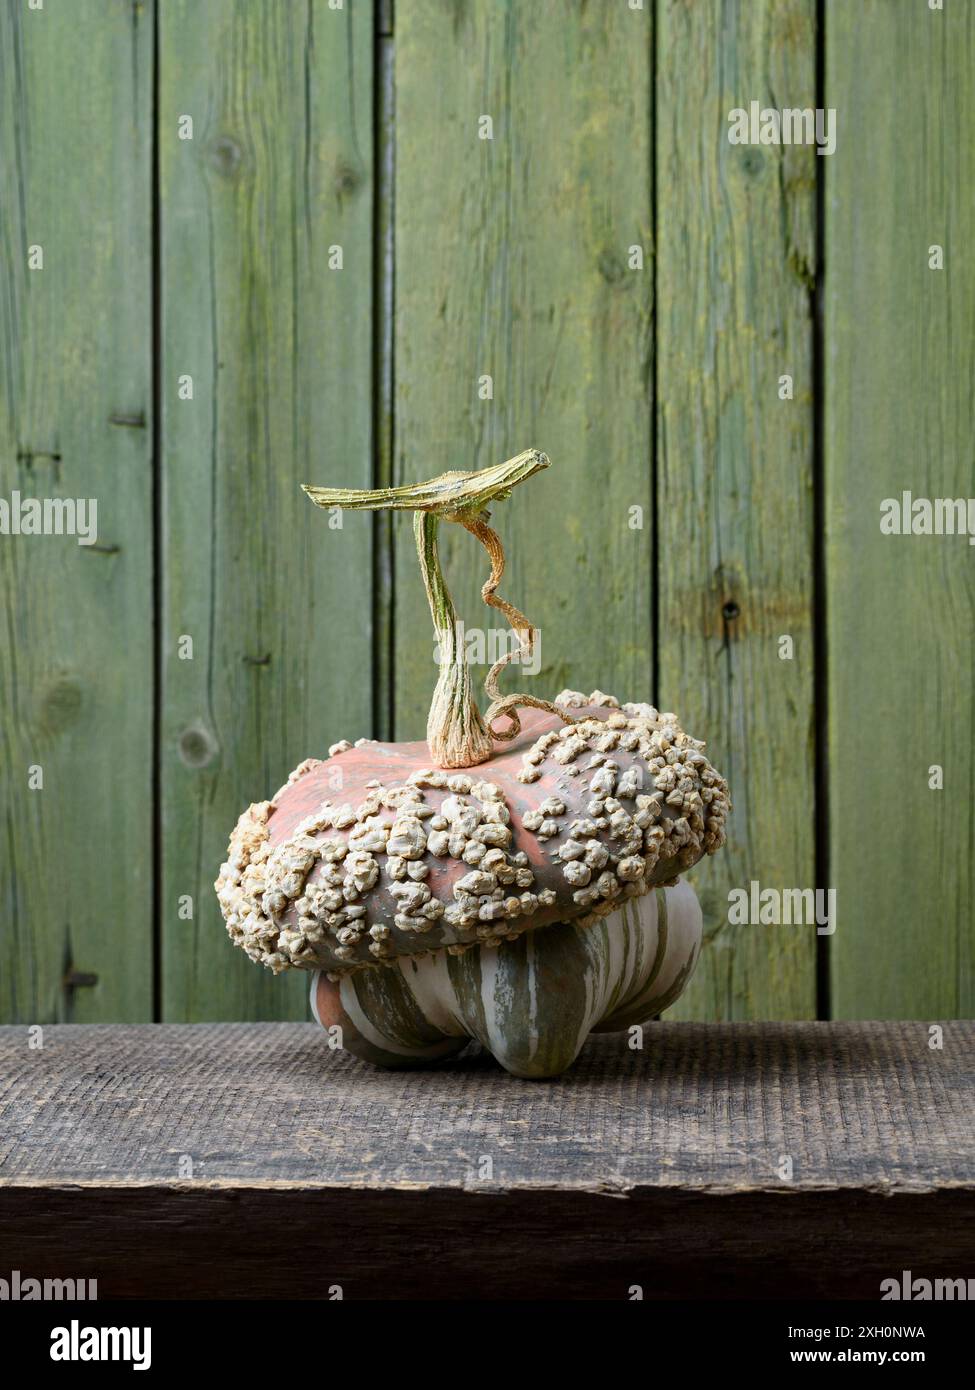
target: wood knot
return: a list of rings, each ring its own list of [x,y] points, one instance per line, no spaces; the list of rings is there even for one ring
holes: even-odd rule
[[[207,159],[210,166],[219,176],[229,179],[235,177],[239,171],[243,162],[243,152],[240,146],[232,137],[224,135],[218,137],[209,144],[207,151]]]
[[[42,693],[40,704],[40,722],[43,729],[50,733],[59,733],[74,723],[80,714],[82,703],[81,689],[76,680],[67,676],[60,676],[53,679]]]
[[[179,757],[188,767],[202,768],[211,762],[217,750],[214,742],[205,729],[197,725],[184,730],[179,739]]]
[[[618,254],[609,250],[604,250],[599,257],[598,264],[599,273],[606,282],[613,285],[624,283],[627,273],[625,264]]]
[[[333,181],[335,193],[340,200],[350,195],[357,189],[361,182],[360,172],[350,164],[344,161],[340,161],[336,168]]]

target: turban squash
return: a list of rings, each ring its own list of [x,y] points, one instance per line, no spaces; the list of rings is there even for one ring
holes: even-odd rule
[[[312,971],[312,1012],[353,1053],[384,1066],[416,1065],[449,1057],[475,1038],[517,1076],[549,1077],[571,1065],[590,1031],[621,1029],[653,1017],[677,997],[693,969],[701,942],[701,914],[693,891],[678,875],[722,844],[729,803],[727,784],[673,714],[595,692],[563,691],[554,702],[500,694],[496,679],[510,656],[495,664],[485,683],[494,701],[483,718],[473,698],[454,611],[439,568],[436,531],[441,520],[460,522],[486,546],[493,566],[481,595],[510,621],[525,655],[536,636],[526,617],[496,594],[505,559],[485,508],[549,461],[535,451],[474,474],[451,473],[415,487],[366,492],[308,488],[322,506],[412,508],[418,552],[442,656],[425,743],[339,742],[324,760],[306,759],[272,799],[248,807],[237,823],[215,887],[231,939],[274,972],[295,968]]]

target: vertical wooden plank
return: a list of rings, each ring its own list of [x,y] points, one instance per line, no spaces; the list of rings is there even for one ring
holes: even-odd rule
[[[888,498],[972,498],[972,394],[975,377],[975,11],[971,5],[946,3],[942,12],[917,4],[862,0],[828,7],[826,34],[826,89],[841,123],[837,154],[828,162],[826,192],[826,454],[831,854],[841,922],[831,942],[832,992],[836,1017],[969,1017],[973,1007],[973,903],[975,899],[973,634],[975,630],[975,552],[963,535],[881,534],[881,503]],[[930,246],[944,248],[944,269],[929,269]],[[929,768],[943,766],[944,790],[929,787]]]
[[[510,566],[501,589],[541,630],[539,672],[532,676],[515,666],[503,677],[505,690],[524,689],[551,698],[564,686],[614,691],[623,699],[648,699],[651,687],[651,370],[652,338],[650,67],[652,15],[617,5],[396,0],[396,478],[403,483],[445,470],[481,468],[534,445],[548,452],[554,466],[496,509],[495,522],[505,542]],[[408,523],[396,522],[396,736],[422,737],[436,674],[430,625]],[[478,597],[488,571],[474,540],[456,527],[444,534],[445,569],[461,616],[469,629],[504,628]],[[493,399],[479,398],[479,381],[491,377]],[[644,269],[629,268],[631,246],[643,255]]]
[[[165,533],[163,779],[163,1015],[171,1020],[307,1016],[305,976],[273,981],[228,945],[211,886],[240,809],[273,793],[301,759],[326,755],[329,742],[371,733],[371,550],[368,518],[351,519],[334,531],[299,491],[300,482],[368,486],[371,476],[372,125],[373,13],[368,0],[350,0],[339,10],[320,0],[299,4],[174,0],[160,11],[159,133],[162,230],[162,396]],[[193,638],[193,659],[180,660],[180,638]],[[180,378],[192,376],[193,399],[181,399]],[[192,898],[192,919],[179,918],[183,896]]]
[[[0,1016],[7,1021],[142,1021],[151,1017],[152,910],[151,781],[152,641],[150,182],[152,5],[53,0],[40,11],[15,3],[0,10],[0,495],[8,507],[20,499],[94,499],[97,511],[75,512],[74,526],[97,522],[93,545],[70,534],[0,534]],[[29,790],[30,767],[40,768],[43,785]]]
[[[395,49],[393,0],[377,0],[375,7],[376,50],[374,72],[375,169],[374,174],[374,282],[373,331],[375,451],[374,486],[391,487],[394,476],[394,279],[395,257]],[[374,737],[387,741],[393,738],[395,663],[393,628],[394,545],[391,513],[378,511],[372,515],[373,557],[373,653]]]
[[[699,1019],[815,1017],[815,930],[805,927],[728,925],[728,890],[734,887],[811,888],[815,886],[812,595],[813,573],[813,337],[810,295],[814,273],[816,152],[807,146],[730,145],[728,113],[757,99],[763,107],[815,107],[815,12],[812,0],[734,0],[720,7],[660,0],[657,54],[658,292],[658,543],[660,702],[708,740],[710,754],[730,782],[734,805],[727,847],[694,873],[709,942],[694,980],[674,1013]],[[794,399],[779,399],[782,375],[793,377]],[[792,637],[795,656],[780,660],[779,637]]]

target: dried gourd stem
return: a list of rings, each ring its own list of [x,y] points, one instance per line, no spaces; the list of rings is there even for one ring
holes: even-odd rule
[[[445,768],[463,768],[486,761],[492,754],[491,738],[473,696],[469,669],[461,644],[456,612],[442,575],[437,542],[439,519],[433,512],[417,511],[414,515],[414,531],[422,576],[439,645],[439,674],[428,715],[427,738],[432,758],[438,766]]]
[[[487,523],[488,512],[453,514],[449,519],[459,522],[478,539],[488,552],[493,570],[481,590],[483,601],[503,613],[519,640],[520,648],[507,653],[491,667],[485,680],[485,689],[492,702],[485,716],[487,729],[493,739],[503,742],[512,740],[520,733],[521,725],[516,711],[518,707],[541,709],[555,714],[569,725],[577,721],[561,706],[526,694],[503,696],[497,685],[498,676],[505,666],[520,657],[524,661],[531,659],[536,630],[523,613],[495,592],[504,572],[505,559],[502,541],[499,536]],[[494,728],[495,721],[503,717],[509,720],[508,728],[499,731]]]
[[[486,761],[492,754],[492,738],[507,742],[518,734],[521,725],[514,711],[520,705],[552,711],[568,723],[576,722],[559,707],[523,694],[502,698],[496,684],[498,673],[517,653],[510,654],[492,667],[485,685],[494,702],[488,714],[489,722],[504,715],[511,726],[500,734],[493,734],[483,720],[472,694],[470,676],[462,648],[455,611],[441,573],[437,544],[439,521],[445,519],[463,524],[486,546],[492,558],[492,575],[482,590],[485,601],[506,615],[520,638],[523,651],[530,654],[535,633],[522,613],[494,594],[505,565],[500,539],[486,524],[487,505],[509,498],[513,488],[550,464],[546,454],[531,448],[499,464],[474,472],[450,471],[421,483],[381,489],[348,489],[301,485],[311,500],[320,508],[412,510],[421,571],[440,647],[440,672],[429,715],[427,736],[433,761],[443,768],[467,767]]]

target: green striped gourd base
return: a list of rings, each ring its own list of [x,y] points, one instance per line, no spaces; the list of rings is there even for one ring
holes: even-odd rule
[[[473,1039],[482,1044],[507,1071],[524,1078],[544,1078],[560,1074],[574,1062],[590,1032],[618,1031],[647,1021],[669,1006],[682,992],[696,965],[701,943],[702,915],[693,887],[685,882],[629,900],[616,911],[585,926],[570,921],[536,929],[495,947],[478,946],[455,956],[442,951],[418,958],[402,957],[391,967],[359,971],[333,983],[320,971],[312,980],[311,1003],[316,1020],[325,1028],[340,1028],[341,1045],[362,1059],[385,1067],[410,1067],[437,1062],[458,1053]]]

